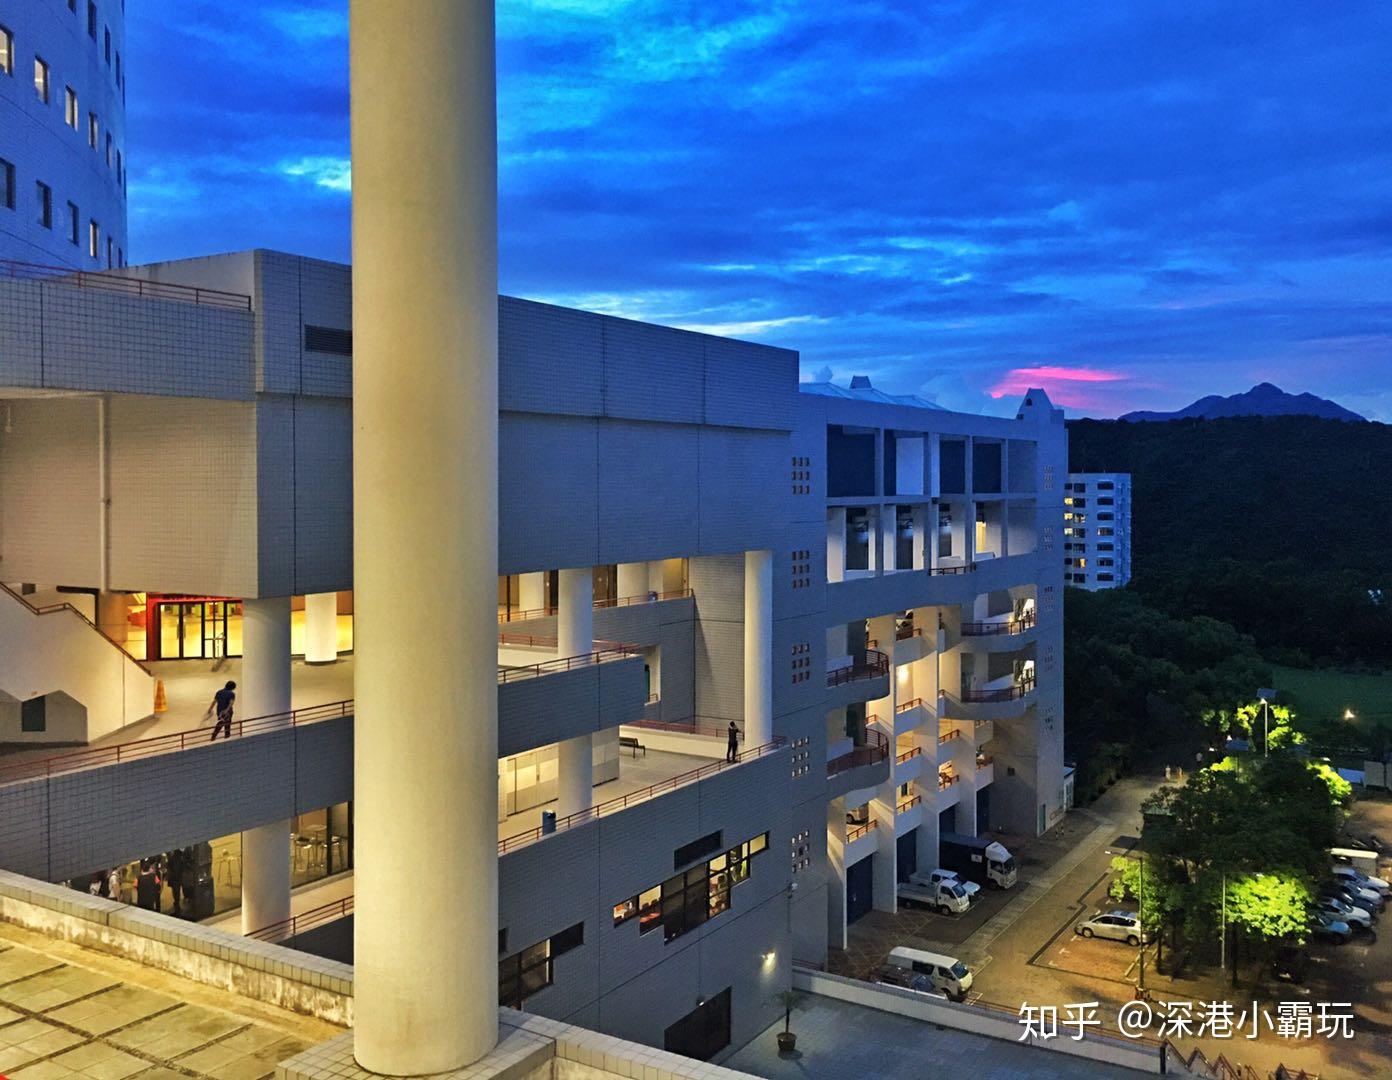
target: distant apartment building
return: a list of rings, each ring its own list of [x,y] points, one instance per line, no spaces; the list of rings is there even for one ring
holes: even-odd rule
[[[1063,520],[1064,578],[1066,585],[1093,590],[1125,586],[1131,578],[1131,474],[1108,473],[1071,473],[1065,486]]]

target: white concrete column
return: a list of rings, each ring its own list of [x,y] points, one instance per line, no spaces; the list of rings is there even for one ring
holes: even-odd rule
[[[497,1044],[497,740],[496,625],[498,496],[496,117],[494,4],[453,0],[413,0],[409,5],[350,0],[353,196],[353,421],[356,644],[355,807],[355,1058],[363,1069],[395,1076],[462,1070]],[[430,888],[421,887],[423,866],[433,866]]]
[[[839,506],[828,508],[827,529],[827,582],[839,582],[844,579],[846,560],[845,554],[846,544],[846,508]]]
[[[238,716],[243,719],[289,713],[291,705],[290,597],[243,600],[243,662],[237,693]],[[291,914],[290,825],[288,818],[244,831],[241,836],[242,854],[242,892],[241,925],[243,935],[289,919]]]
[[[590,567],[559,570],[557,626],[557,657],[579,656],[593,651],[593,573]],[[562,741],[558,747],[558,782],[557,813],[561,818],[587,809],[593,805],[593,737],[588,734]]]
[[[129,626],[126,594],[106,591],[100,591],[97,598],[97,622],[102,633],[112,640],[123,645],[127,639]]]
[[[772,576],[773,556],[770,550],[745,552],[744,611],[744,718],[742,751],[769,743],[773,736],[772,709]]]
[[[305,662],[311,664],[333,663],[337,658],[337,592],[306,594],[304,606],[305,620]]]
[[[540,611],[546,607],[546,576],[545,571],[519,574],[519,607],[523,612]]]
[[[617,578],[617,596],[621,599],[630,597],[647,595],[649,588],[648,565],[645,561],[637,563],[618,563]]]

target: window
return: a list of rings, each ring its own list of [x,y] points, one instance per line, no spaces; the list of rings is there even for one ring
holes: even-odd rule
[[[52,191],[50,187],[39,180],[36,184],[37,199],[39,210],[38,222],[43,228],[52,229]]]
[[[120,51],[118,49],[115,53],[115,79],[118,87],[122,86],[122,64]]]
[[[15,209],[15,169],[13,164],[0,157],[0,207],[11,210]]]
[[[14,40],[12,32],[0,25],[0,74],[13,76],[14,46]]]
[[[118,184],[122,183],[124,178],[123,157],[121,150],[117,148],[116,153],[116,169]]]
[[[1098,567],[1110,567],[1114,566],[1114,560],[1110,558],[1098,558]]]
[[[1113,521],[1115,516],[1113,512],[1103,512],[1097,513],[1097,520],[1102,521]]]
[[[1115,500],[1111,497],[1099,497],[1097,501],[1099,506],[1111,506],[1115,505]]]
[[[1109,552],[1114,551],[1114,544],[1110,543],[1099,543],[1096,549],[1100,552],[1104,551]]]
[[[87,28],[89,36],[95,41],[97,39],[98,13],[97,5],[91,0],[88,1],[87,8]]]
[[[113,259],[114,247],[112,238],[109,235],[106,240],[106,263],[109,270],[113,265]]]
[[[36,55],[34,62],[34,82],[36,94],[42,103],[47,104],[50,99],[49,67],[46,61]]]
[[[68,202],[70,243],[77,246],[80,242],[79,228],[80,214],[78,206],[72,202]]]
[[[113,163],[113,140],[110,132],[107,132],[105,139],[105,163],[109,169]]]
[[[722,834],[719,830],[699,839],[682,846],[674,851],[674,870],[678,870],[697,859],[719,850],[722,845]]]
[[[667,1028],[664,1033],[664,1050],[698,1060],[710,1060],[731,1044],[731,988],[727,987],[719,993],[698,1003],[695,1009]]]
[[[97,115],[93,112],[89,112],[88,119],[88,130],[89,146],[96,151],[99,145],[99,123]]]
[[[552,960],[582,945],[584,922],[574,925],[543,941],[499,961],[499,1005],[519,1008],[526,998],[555,982]]]
[[[100,249],[100,228],[99,223],[95,220],[90,220],[88,234],[89,242],[88,246],[89,256],[95,259],[99,257]]]
[[[1114,575],[1110,573],[1099,573],[1096,579],[1100,582],[1104,581],[1109,582],[1114,580]]]
[[[320,352],[352,357],[352,331],[347,329],[337,329],[318,326],[304,325],[304,347],[306,351]]]
[[[1097,485],[1099,490],[1114,490],[1115,486],[1114,482],[1110,481],[1099,481]]]
[[[79,118],[79,111],[77,93],[72,87],[68,86],[65,90],[65,122],[74,130],[78,130]]]
[[[1114,535],[1114,529],[1109,527],[1099,527],[1096,531],[1096,535],[1100,537],[1110,537]]]
[[[104,58],[107,65],[110,66],[112,62],[112,47],[111,34],[108,26],[104,31]]]
[[[21,703],[21,732],[46,732],[46,696],[41,696],[26,700]]]
[[[618,926],[638,915],[640,936],[662,925],[665,941],[670,942],[730,908],[730,893],[733,888],[749,878],[751,857],[767,849],[769,833],[765,833],[672,877],[660,885],[613,906],[614,925]],[[704,843],[709,837],[695,843]]]

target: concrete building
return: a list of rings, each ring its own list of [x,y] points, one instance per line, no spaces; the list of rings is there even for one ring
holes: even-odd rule
[[[503,297],[497,305],[499,353],[496,609],[497,783],[498,946],[504,1002],[634,1040],[715,1057],[766,1027],[792,958],[819,961],[866,909],[894,909],[896,879],[935,864],[940,831],[1042,833],[1063,814],[1059,521],[1067,454],[1061,414],[1033,390],[1012,419],[960,415],[869,389],[799,383],[796,353]],[[328,634],[328,660],[367,633],[353,588],[350,268],[279,253],[256,251],[125,269],[118,277],[160,285],[161,295],[127,295],[74,279],[0,282],[0,579],[9,584],[0,741],[122,742],[152,685],[137,658],[172,683],[184,665],[212,688],[239,673],[240,714],[286,717],[137,761],[77,760],[0,786],[0,866],[51,881],[69,880],[181,845],[204,845],[214,891],[240,902],[244,929],[257,932],[289,915],[289,885],[354,865],[352,703],[289,716],[292,659]],[[35,615],[32,605],[65,597],[133,655],[103,681],[76,649],[122,658],[78,613]],[[410,599],[399,601],[428,649],[450,597]],[[442,844],[411,864],[412,890],[428,890],[454,854]],[[336,670],[296,660],[294,683]],[[61,647],[17,648],[40,632],[62,636]],[[434,836],[434,813],[418,812],[411,826]],[[730,724],[739,733],[738,761],[725,763]],[[542,828],[542,810],[559,815],[554,835]],[[39,311],[64,333],[38,333]],[[103,814],[84,812],[99,789]]]
[[[1066,585],[1093,590],[1125,586],[1131,579],[1131,475],[1127,473],[1070,473],[1066,486],[1063,517],[1064,579]]]
[[[91,270],[125,266],[127,249],[124,3],[119,0],[14,0],[0,8],[0,276],[28,276],[49,267]]]

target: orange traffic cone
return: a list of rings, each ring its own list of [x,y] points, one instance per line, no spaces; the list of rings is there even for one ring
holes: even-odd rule
[[[158,713],[163,713],[167,711],[167,698],[163,680],[157,680],[155,687],[153,712]]]

